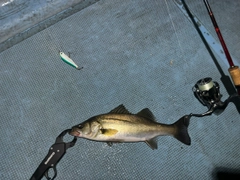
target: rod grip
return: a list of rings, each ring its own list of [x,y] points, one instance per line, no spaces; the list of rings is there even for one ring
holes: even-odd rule
[[[230,67],[228,70],[234,83],[234,85],[239,87],[240,85],[240,70],[238,66],[232,66],[234,67]]]

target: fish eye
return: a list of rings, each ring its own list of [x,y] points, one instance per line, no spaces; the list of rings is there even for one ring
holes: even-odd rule
[[[82,129],[83,127],[82,123],[81,125],[80,123],[78,126],[79,129]]]

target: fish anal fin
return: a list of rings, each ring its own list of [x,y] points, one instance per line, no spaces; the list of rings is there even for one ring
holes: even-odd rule
[[[118,131],[115,129],[101,129],[101,133],[104,135],[108,136],[112,136],[116,134]]]
[[[152,150],[153,148],[153,150],[158,148],[157,141],[157,139],[155,138],[147,140],[145,142]]]
[[[108,114],[131,114],[125,107],[122,103],[121,105],[120,105],[109,112]]]
[[[147,119],[155,122],[156,121],[154,116],[152,112],[147,108],[143,109],[135,115],[142,117],[143,117]]]

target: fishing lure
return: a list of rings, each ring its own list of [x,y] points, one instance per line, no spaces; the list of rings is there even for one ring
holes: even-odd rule
[[[83,67],[80,68],[71,58],[64,53],[62,52],[60,52],[60,56],[63,61],[68,64],[72,66],[73,67],[74,67],[79,70],[83,68]]]

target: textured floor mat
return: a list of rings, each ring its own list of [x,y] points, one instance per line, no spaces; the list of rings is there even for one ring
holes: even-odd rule
[[[94,4],[44,30],[4,51],[0,55],[0,103],[1,125],[0,179],[29,179],[39,164],[43,159],[59,133],[95,115],[108,112],[122,103],[130,112],[135,113],[146,107],[152,111],[158,122],[169,124],[173,123],[185,114],[206,112],[207,108],[201,105],[192,93],[192,88],[199,79],[210,76],[220,84],[223,100],[229,97],[220,80],[220,75],[193,25],[184,15],[173,1],[149,1],[143,0],[121,1],[102,0]],[[79,139],[74,147],[70,149],[58,165],[58,175],[56,179],[211,179],[220,171],[239,172],[240,164],[240,120],[238,112],[233,104],[229,104],[226,110],[219,116],[214,115],[202,118],[192,118],[188,129],[192,140],[191,146],[187,146],[171,137],[158,137],[158,150],[152,150],[144,143],[118,143],[110,147],[105,143],[89,141],[84,139]],[[230,51],[234,57],[240,57],[240,39],[239,12],[240,5],[235,1],[228,2],[222,1],[210,1],[211,5]],[[190,7],[212,33],[216,37],[215,33],[203,2],[187,2]],[[78,70],[61,61],[59,54],[59,50],[69,54],[73,61],[84,69]],[[228,75],[226,63],[221,60],[219,62],[224,72]]]

